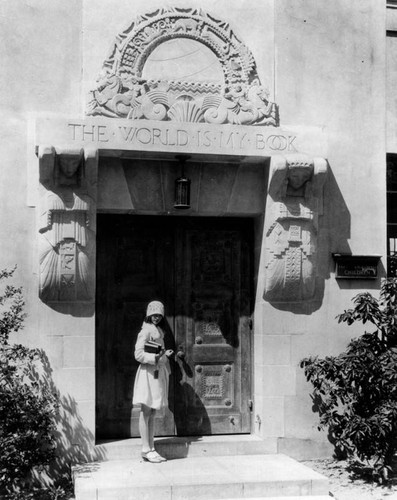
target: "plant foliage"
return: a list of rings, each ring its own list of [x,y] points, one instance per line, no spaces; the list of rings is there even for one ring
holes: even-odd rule
[[[10,498],[22,498],[24,489],[32,490],[36,488],[32,482],[32,472],[38,470],[52,461],[55,455],[55,418],[59,399],[51,390],[40,370],[42,366],[42,351],[11,342],[10,336],[22,330],[25,317],[22,288],[7,284],[0,294],[0,451],[0,494],[8,494]],[[0,271],[0,282],[11,277],[16,269]]]
[[[368,293],[362,293],[353,298],[354,307],[345,311],[337,317],[339,323],[343,322],[350,325],[358,321],[373,327],[373,332],[365,332],[361,337],[351,340],[345,352],[337,356],[328,356],[323,359],[316,357],[307,357],[300,362],[307,379],[314,387],[312,397],[318,408],[320,422],[319,429],[327,428],[331,440],[334,444],[337,452],[352,458],[356,457],[371,464],[374,478],[381,482],[387,482],[397,447],[397,279],[383,281],[379,301]]]

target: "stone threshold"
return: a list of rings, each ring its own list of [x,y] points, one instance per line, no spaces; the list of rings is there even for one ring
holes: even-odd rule
[[[240,434],[242,435],[226,435],[187,437],[163,437],[155,439],[155,446],[158,452],[169,459],[185,458],[187,457],[241,455],[274,454],[278,452],[277,438],[267,438],[263,439],[255,435]],[[95,455],[99,461],[114,460],[127,460],[133,458],[140,458],[141,448],[141,438],[126,439],[106,441],[99,443],[95,446]]]

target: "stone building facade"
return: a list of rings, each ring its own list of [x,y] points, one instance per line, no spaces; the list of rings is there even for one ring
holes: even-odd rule
[[[318,433],[309,390],[298,362],[305,356],[336,354],[361,330],[337,324],[334,317],[348,307],[353,296],[365,289],[376,293],[386,272],[386,153],[396,153],[392,132],[386,145],[386,7],[383,1],[267,0],[174,1],[171,8],[159,1],[29,0],[2,3],[2,155],[1,268],[18,265],[16,280],[24,286],[28,314],[24,335],[26,343],[46,350],[56,386],[62,394],[70,444],[90,453],[103,440],[137,437],[137,409],[131,406],[134,373],[133,344],[148,300],[159,298],[166,306],[170,342],[179,354],[174,364],[169,411],[158,415],[157,435],[253,434],[266,441],[269,450],[300,458],[327,454],[330,448],[325,435]],[[334,254],[374,257],[376,264],[338,278]],[[175,207],[175,182],[181,178],[190,180],[189,209]],[[393,114],[393,91],[388,92],[388,113]],[[394,9],[389,9],[389,23],[393,23]]]

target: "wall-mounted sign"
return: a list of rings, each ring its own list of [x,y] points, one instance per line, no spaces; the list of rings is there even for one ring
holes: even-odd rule
[[[378,263],[380,259],[381,255],[366,255],[334,254],[332,255],[336,263],[336,278],[343,279],[376,279],[378,275]]]

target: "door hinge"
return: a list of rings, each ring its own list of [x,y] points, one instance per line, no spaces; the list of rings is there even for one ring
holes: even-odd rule
[[[253,328],[253,321],[251,318],[249,321],[249,327],[251,331]]]
[[[253,410],[253,405],[254,407],[253,402],[253,400],[249,399],[248,402],[248,406],[250,411],[252,412]]]

